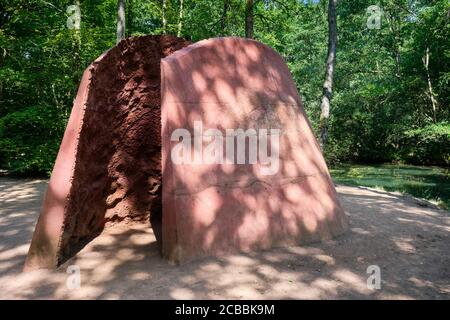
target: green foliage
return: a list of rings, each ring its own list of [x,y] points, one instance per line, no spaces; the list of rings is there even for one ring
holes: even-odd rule
[[[440,123],[438,124],[431,124],[421,128],[410,130],[405,132],[405,137],[402,142],[402,151],[404,152],[402,159],[410,163],[417,164],[428,164],[431,162],[446,166],[450,166],[450,123]]]
[[[437,123],[448,123],[450,115],[448,84],[449,56],[450,49],[448,39],[449,35],[448,14],[450,7],[447,1],[379,1],[383,12],[380,29],[367,29],[366,24],[368,14],[364,14],[371,1],[360,0],[340,3],[338,7],[340,38],[336,71],[335,95],[332,101],[330,140],[324,153],[330,162],[349,162],[374,163],[398,161],[422,164],[448,165],[448,156],[449,150],[448,137],[430,129],[442,127],[434,123],[432,106],[428,91],[426,70],[422,60],[428,47],[430,51],[429,74],[438,105],[436,115]]]
[[[449,165],[449,141],[448,128],[450,121],[449,94],[450,64],[449,19],[450,5],[447,0],[378,0],[338,1],[337,9],[339,38],[331,108],[329,139],[324,154],[330,163],[355,162],[375,163],[386,162],[401,162],[419,164]],[[81,14],[81,28],[79,32],[67,28],[67,7],[78,2],[74,0],[1,0],[0,8],[0,168],[23,174],[46,174],[51,169],[83,70],[100,54],[114,45],[117,14],[117,0],[80,0]],[[327,0],[254,0],[254,38],[271,46],[281,54],[290,68],[313,128],[317,129],[327,50]],[[181,35],[193,41],[219,36],[243,36],[245,23],[245,0],[230,0],[224,17],[224,0],[185,0]],[[162,33],[162,0],[126,0],[126,36]],[[167,31],[172,34],[178,33],[180,0],[167,0]],[[367,29],[367,8],[374,4],[380,6],[382,12],[380,29]],[[428,76],[433,88],[433,95],[437,102],[435,116],[428,90]],[[422,60],[428,47],[430,54],[428,75]]]
[[[9,168],[13,174],[21,175],[26,174],[46,175],[50,174],[58,150],[61,137],[64,129],[63,125],[65,121],[58,110],[50,106],[33,106],[9,114],[0,119],[0,167]]]

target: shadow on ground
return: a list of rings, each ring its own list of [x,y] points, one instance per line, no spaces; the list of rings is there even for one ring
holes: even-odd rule
[[[56,271],[40,270],[23,274],[21,269],[38,215],[41,201],[47,181],[37,180],[16,180],[0,178],[0,294],[0,298],[9,299],[38,298],[77,299],[262,299],[450,299],[450,262],[448,246],[450,242],[450,214],[446,211],[420,207],[415,203],[398,195],[364,188],[338,187],[339,196],[346,211],[350,217],[351,231],[345,235],[328,242],[299,247],[279,248],[257,253],[248,253],[218,258],[207,258],[180,266],[172,266],[160,258],[154,235],[148,225],[142,224],[118,225],[108,230],[89,244],[75,257],[68,261]],[[371,265],[378,265],[381,269],[381,290],[371,290],[367,288],[367,268]],[[81,272],[81,287],[77,289],[68,289],[66,282],[69,276],[66,272],[68,265],[79,265]]]
[[[31,239],[47,185],[47,180],[28,180],[23,179],[19,180],[4,178],[0,178],[0,278],[11,271],[21,270],[26,256]]]

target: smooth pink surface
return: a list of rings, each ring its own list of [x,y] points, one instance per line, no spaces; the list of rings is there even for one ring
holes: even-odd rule
[[[58,261],[58,249],[63,227],[65,211],[70,190],[72,185],[71,181],[75,164],[75,160],[79,134],[81,129],[84,111],[84,107],[88,93],[88,89],[89,79],[91,75],[90,68],[87,68],[83,75],[78,91],[64,135],[51,176],[50,180],[41,211],[33,236],[29,251],[26,260],[24,268],[25,271],[39,268],[56,268]]]
[[[270,48],[256,41],[237,38],[217,38],[203,41],[185,48],[162,60],[161,66],[162,78],[162,159],[163,181],[163,255],[172,261],[183,262],[197,257],[301,243],[329,238],[342,233],[347,229],[347,219],[339,203],[324,160],[303,109],[294,83],[286,65],[280,56]],[[176,165],[171,162],[170,153],[175,143],[170,141],[171,133],[178,128],[187,128],[192,134],[194,121],[202,121],[204,128],[220,129],[223,133],[227,129],[270,128],[281,129],[280,146],[280,170],[276,175],[262,176],[258,165],[208,164],[190,164]]]

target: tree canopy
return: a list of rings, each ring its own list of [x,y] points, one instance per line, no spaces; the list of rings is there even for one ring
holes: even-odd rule
[[[51,171],[83,70],[98,56],[116,43],[118,23],[118,2],[125,2],[125,36],[170,33],[195,41],[216,36],[245,36],[249,31],[249,13],[252,19],[252,37],[272,47],[280,53],[287,63],[295,80],[307,113],[318,135],[323,82],[325,77],[328,42],[327,1],[297,0],[121,0],[53,0],[1,0],[0,5],[0,168],[19,174],[47,174]],[[375,3],[368,0],[340,0],[336,5],[338,39],[327,143],[324,152],[328,162],[401,162],[419,164],[450,165],[450,152],[449,64],[450,60],[449,35],[450,6],[448,0],[379,0]]]

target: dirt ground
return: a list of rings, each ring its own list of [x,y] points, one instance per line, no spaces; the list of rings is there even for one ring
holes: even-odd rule
[[[147,225],[138,224],[118,226],[104,233],[89,244],[75,257],[68,261],[56,271],[40,270],[27,273],[20,273],[29,245],[47,183],[45,180],[16,180],[0,177],[0,298],[5,299],[450,299],[450,212],[425,205],[410,197],[359,187],[338,187],[339,196],[350,219],[351,231],[345,235],[331,241],[307,246],[282,248],[256,253],[204,259],[181,266],[170,265],[160,258],[153,233]],[[381,290],[369,289],[367,285],[367,268],[371,265],[378,265],[381,271]],[[66,283],[69,276],[67,270],[70,265],[80,266],[81,288],[70,289]]]

